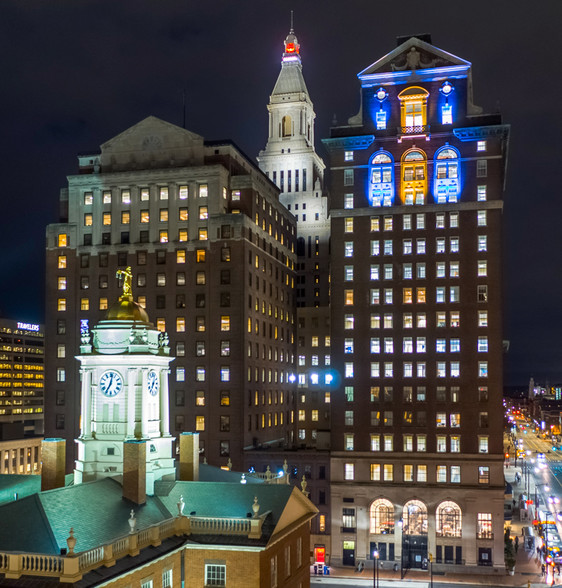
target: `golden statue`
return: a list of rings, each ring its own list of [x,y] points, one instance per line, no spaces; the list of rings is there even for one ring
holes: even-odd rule
[[[130,265],[124,270],[117,270],[116,275],[117,278],[123,277],[123,292],[122,297],[132,297],[132,271]]]

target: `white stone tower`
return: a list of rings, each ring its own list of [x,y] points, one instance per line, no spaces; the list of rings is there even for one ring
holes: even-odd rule
[[[298,226],[297,254],[299,258],[297,288],[297,302],[299,306],[327,306],[329,299],[329,277],[328,248],[330,231],[328,218],[327,199],[323,192],[323,179],[325,164],[316,152],[314,145],[314,128],[315,112],[303,77],[299,43],[292,28],[285,40],[280,72],[268,104],[269,118],[268,140],[265,149],[260,152],[258,159],[260,168],[281,189],[280,200],[297,218]]]
[[[152,494],[155,480],[175,477],[174,460],[172,456],[172,437],[169,432],[169,401],[168,378],[169,365],[173,358],[169,356],[168,335],[160,332],[149,322],[147,312],[133,300],[131,289],[131,273],[129,267],[126,272],[118,271],[124,278],[123,293],[116,304],[109,309],[105,319],[90,331],[87,324],[81,325],[82,336],[81,355],[77,357],[81,365],[81,434],[77,440],[78,454],[74,476],[77,483],[123,474],[123,443],[128,440],[142,440],[146,442],[146,492]]]

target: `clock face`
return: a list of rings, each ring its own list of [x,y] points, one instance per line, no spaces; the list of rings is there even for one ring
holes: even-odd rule
[[[99,382],[99,387],[101,391],[105,396],[110,397],[114,397],[122,390],[123,386],[123,380],[121,376],[118,372],[112,370],[108,370],[101,375]]]
[[[159,383],[158,374],[153,370],[151,370],[148,374],[148,390],[151,395],[156,396],[158,392],[159,387]]]

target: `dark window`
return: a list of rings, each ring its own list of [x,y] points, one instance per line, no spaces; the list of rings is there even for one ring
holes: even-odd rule
[[[121,232],[121,244],[129,244],[130,241],[129,232]]]
[[[146,274],[142,273],[138,273],[140,274],[137,274],[137,286],[140,287],[144,287],[146,284]]]
[[[83,268],[88,268],[89,266],[90,257],[89,254],[81,254],[80,257],[80,267]]]
[[[196,294],[196,307],[199,308],[204,308],[205,306],[205,294]]]
[[[157,264],[165,264],[166,262],[166,251],[164,250],[158,250],[156,253],[156,258]]]
[[[111,234],[108,232],[104,233],[102,233],[102,244],[107,245],[111,244]]]
[[[222,225],[221,228],[221,238],[226,239],[230,238],[231,236],[231,226],[229,225]]]
[[[326,477],[326,468],[324,465],[320,465],[322,466],[319,466],[319,473],[318,478],[321,479],[325,479]]]
[[[108,265],[108,254],[106,253],[100,253],[99,256],[99,267],[107,267]]]
[[[230,430],[230,416],[226,415],[221,415],[220,418],[220,431],[223,432],[229,432]]]
[[[89,277],[87,276],[81,276],[80,281],[80,288],[83,289],[88,289],[89,287]]]
[[[186,307],[185,296],[184,294],[179,294],[177,295],[176,296],[176,308],[184,308]]]
[[[147,261],[147,252],[145,251],[137,251],[137,264],[140,265],[146,265]]]
[[[230,455],[230,442],[228,441],[220,441],[220,455],[225,457]]]
[[[122,267],[126,267],[128,264],[127,256],[127,252],[119,252],[118,255],[118,266]]]
[[[226,262],[230,262],[231,260],[231,251],[230,247],[223,247],[221,250],[221,261]]]
[[[318,499],[318,503],[319,505],[323,505],[326,504],[326,494],[324,490],[319,490]]]
[[[148,243],[149,241],[149,232],[145,230],[141,230],[139,236],[139,242],[142,243]]]
[[[230,284],[230,270],[221,270],[220,273],[220,284],[222,285],[226,285]]]
[[[176,415],[175,418],[175,430],[178,431],[183,431],[184,429],[184,416],[182,415]]]
[[[61,335],[66,333],[66,323],[65,319],[58,319],[57,322],[57,334]]]
[[[230,292],[221,292],[220,295],[220,306],[223,307],[230,307]]]
[[[56,405],[59,406],[64,406],[65,404],[65,391],[63,390],[57,390],[56,393]]]
[[[99,288],[104,289],[108,287],[108,276],[106,275],[99,275],[99,279],[98,277],[99,283]]]
[[[156,298],[156,308],[159,309],[164,309],[166,306],[165,299],[165,295],[157,295]]]
[[[183,390],[176,390],[175,397],[175,405],[178,406],[185,406],[185,395]]]
[[[92,244],[92,234],[84,234],[84,246],[91,246]]]
[[[56,416],[56,429],[65,429],[65,414],[61,413],[57,413]]]

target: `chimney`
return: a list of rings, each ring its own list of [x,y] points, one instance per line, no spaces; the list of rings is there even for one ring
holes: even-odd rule
[[[66,449],[66,441],[61,438],[45,438],[42,442],[41,452],[42,456],[41,491],[51,490],[65,486],[65,471]]]
[[[123,445],[123,497],[137,504],[144,504],[146,501],[146,442],[143,440],[126,440]]]
[[[182,481],[199,481],[199,433],[182,432],[180,435],[180,452],[179,479]]]

